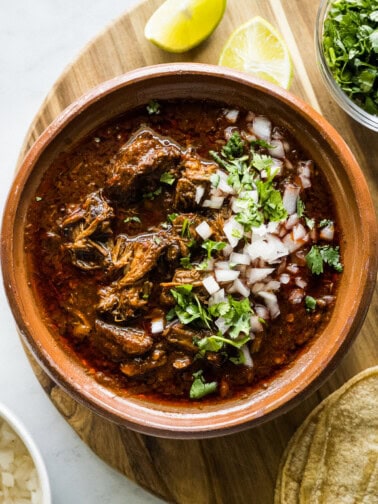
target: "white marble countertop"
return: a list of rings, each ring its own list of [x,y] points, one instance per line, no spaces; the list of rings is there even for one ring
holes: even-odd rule
[[[134,4],[136,0],[18,0],[11,2],[1,1],[0,8],[0,182],[1,217],[19,153],[28,128],[50,88],[64,69],[77,55],[86,43],[95,36],[109,23]],[[18,416],[34,438],[46,463],[51,485],[54,504],[149,504],[163,502],[149,494],[103,463],[78,437],[56,410],[41,388],[31,369],[21,346],[1,281],[0,304],[1,333],[0,338],[0,400]]]

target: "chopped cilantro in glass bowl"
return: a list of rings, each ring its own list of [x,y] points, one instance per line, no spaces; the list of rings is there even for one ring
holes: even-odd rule
[[[317,57],[321,72],[328,89],[335,100],[350,116],[361,124],[374,131],[378,131],[378,0],[322,0],[319,7],[316,26],[316,41]]]

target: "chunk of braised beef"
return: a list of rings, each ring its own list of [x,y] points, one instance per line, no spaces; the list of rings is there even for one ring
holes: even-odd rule
[[[64,248],[69,251],[72,263],[81,269],[86,270],[90,270],[102,268],[108,264],[110,257],[110,244],[112,232],[111,225],[111,221],[114,217],[114,212],[101,191],[96,191],[88,195],[85,201],[82,205],[77,205],[68,208],[67,215],[58,223],[66,239],[63,244]]]
[[[178,322],[174,322],[167,326],[163,332],[162,335],[170,344],[192,354],[198,352],[198,347],[195,343],[195,341],[211,335],[210,331],[193,329]]]
[[[120,369],[122,373],[129,377],[134,377],[145,374],[160,367],[164,366],[167,362],[167,355],[165,350],[159,348],[155,348],[150,354],[142,358],[138,358],[125,362],[120,365]]]
[[[173,175],[178,169],[182,154],[181,148],[171,139],[161,136],[157,133],[149,128],[143,127],[136,132],[124,146],[118,152],[113,163],[108,165],[107,191],[111,193],[114,197],[120,198],[124,201],[135,199],[136,194],[143,183],[143,190],[146,190],[146,180],[153,188],[153,184],[159,182],[160,177],[163,172],[171,172]]]
[[[125,235],[118,236],[112,252],[112,269],[117,270],[122,269],[122,276],[116,283],[121,287],[131,285],[138,281],[154,268],[160,255],[171,243],[173,239],[166,233],[162,232],[155,234],[138,235],[131,239]]]
[[[97,311],[103,314],[110,315],[117,322],[124,322],[138,316],[148,309],[148,302],[152,289],[153,284],[146,280],[142,281],[133,286],[120,286],[118,282],[114,282],[110,285],[100,287],[97,292],[99,301],[96,307]]]
[[[143,355],[153,347],[153,340],[151,336],[143,330],[129,327],[124,327],[108,323],[96,318],[95,325],[95,330],[91,337],[94,344],[102,353],[110,358],[114,361],[120,361],[130,356]]]
[[[218,166],[211,162],[206,161],[195,155],[189,153],[185,153],[182,158],[182,168],[181,176],[176,185],[174,203],[175,208],[182,211],[192,210],[198,207],[210,188],[210,176],[215,173]]]

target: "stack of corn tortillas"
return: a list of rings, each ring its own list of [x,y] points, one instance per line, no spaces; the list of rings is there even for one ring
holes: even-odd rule
[[[378,504],[378,365],[360,373],[323,401],[308,417],[293,436],[282,458],[275,493],[275,504]]]

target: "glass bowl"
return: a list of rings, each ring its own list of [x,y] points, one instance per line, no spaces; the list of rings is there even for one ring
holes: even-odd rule
[[[374,131],[378,131],[378,117],[367,112],[360,107],[353,101],[348,96],[339,86],[335,81],[325,58],[323,48],[323,42],[324,22],[326,19],[330,9],[335,0],[321,0],[317,15],[315,39],[317,60],[323,78],[329,92],[341,108],[355,120],[366,127]]]

